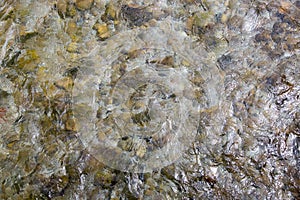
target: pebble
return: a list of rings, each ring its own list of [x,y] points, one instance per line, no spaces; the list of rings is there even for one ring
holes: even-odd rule
[[[65,123],[65,129],[69,131],[72,131],[77,132],[79,129],[78,123],[76,119],[74,118],[69,118]]]
[[[71,42],[67,47],[67,51],[70,53],[76,53],[78,50],[78,46],[76,42]]]
[[[86,10],[90,9],[93,3],[93,0],[76,0],[76,4],[75,2],[77,8],[80,10]]]
[[[66,90],[67,91],[71,91],[74,83],[72,79],[73,78],[67,77],[65,77],[55,82],[54,84],[57,88]]]
[[[143,158],[147,151],[147,148],[145,144],[141,143],[136,150],[136,154],[139,158]]]
[[[59,12],[59,14],[63,15],[64,16],[66,14],[67,10],[67,2],[64,0],[58,0],[56,5]]]
[[[107,25],[108,24],[95,24],[94,27],[97,31],[98,37],[102,40],[104,40],[110,37],[111,35],[111,34]]]

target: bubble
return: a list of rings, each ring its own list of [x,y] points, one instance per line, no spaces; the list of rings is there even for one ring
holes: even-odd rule
[[[218,105],[219,97],[217,86],[220,79],[216,69],[204,62],[207,55],[203,52],[203,59],[195,59],[201,52],[196,48],[183,50],[181,44],[185,48],[192,44],[183,34],[176,32],[165,32],[161,26],[144,30],[132,30],[121,33],[107,40],[104,46],[96,47],[87,58],[83,59],[79,74],[74,83],[73,96],[73,106],[74,114],[79,123],[79,137],[89,153],[101,162],[117,170],[140,173],[150,172],[171,164],[177,160],[193,142],[199,130],[200,113],[207,109]],[[177,40],[166,41],[173,38]]]

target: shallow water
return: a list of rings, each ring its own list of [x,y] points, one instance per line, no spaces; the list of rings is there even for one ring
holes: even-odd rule
[[[233,0],[215,1],[211,0],[141,1],[61,0],[4,0],[0,5],[0,128],[1,132],[0,159],[1,199],[299,199],[300,137],[300,85],[299,60],[300,36],[299,32],[300,10],[300,1],[251,1]]]

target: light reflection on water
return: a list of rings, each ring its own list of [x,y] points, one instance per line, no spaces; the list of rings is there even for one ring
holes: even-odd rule
[[[0,177],[2,185],[0,195],[1,199],[48,199],[52,198],[81,199],[236,199],[299,199],[299,82],[299,1],[280,2],[276,1],[194,1],[85,1],[81,4],[63,0],[53,1],[7,0],[0,3],[0,135]]]

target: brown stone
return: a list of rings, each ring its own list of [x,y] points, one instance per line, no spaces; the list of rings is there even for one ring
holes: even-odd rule
[[[107,25],[105,24],[95,24],[94,27],[95,30],[96,28],[99,38],[102,40],[104,40],[110,37],[111,35],[111,34]]]
[[[269,31],[263,30],[265,31],[261,31],[263,32],[257,34],[255,37],[255,41],[258,42],[266,42],[271,40],[271,36]]]
[[[55,82],[54,84],[57,88],[66,90],[67,91],[71,91],[72,88],[74,83],[72,79],[73,78],[67,77],[65,77]]]
[[[111,3],[109,3],[106,7],[106,9],[104,15],[101,16],[102,21],[106,22],[110,20],[116,20],[117,18],[117,10],[113,4]]]
[[[61,16],[65,16],[65,15],[67,11],[67,4],[66,0],[58,0],[56,6],[57,4],[57,7],[58,11]]]
[[[75,132],[79,130],[78,126],[78,122],[77,122],[76,118],[70,118],[66,121],[65,125],[65,129],[69,131],[73,131]]]
[[[161,64],[173,67],[175,66],[175,64],[173,56],[166,56],[165,58],[160,61],[160,65]]]
[[[66,51],[67,50],[69,53],[74,53],[78,52],[78,46],[76,42],[71,42],[67,47]]]
[[[80,10],[86,10],[90,9],[94,1],[95,0],[76,0],[76,4],[75,2],[77,8]]]

